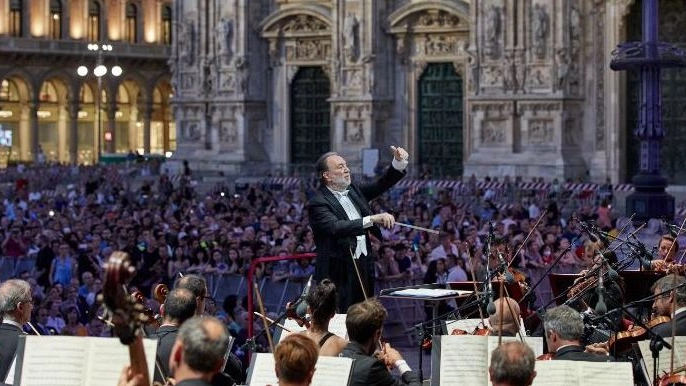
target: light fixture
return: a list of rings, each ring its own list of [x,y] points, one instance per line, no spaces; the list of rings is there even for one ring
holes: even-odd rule
[[[88,112],[83,110],[79,110],[77,114],[78,118],[81,119],[86,118],[88,116]]]
[[[116,77],[117,77],[121,75],[123,71],[121,67],[117,65],[114,65],[111,70],[111,74]]]
[[[50,111],[44,110],[40,110],[36,113],[39,118],[47,118],[51,116],[52,115]]]
[[[93,72],[96,77],[100,77],[104,76],[107,72],[107,68],[103,65],[101,64],[97,66],[96,66]]]
[[[13,116],[13,112],[10,110],[0,110],[0,118],[8,118]]]

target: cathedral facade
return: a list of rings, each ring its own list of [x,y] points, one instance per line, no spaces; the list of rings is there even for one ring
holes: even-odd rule
[[[188,159],[198,168],[236,172],[309,173],[316,158],[327,150],[337,151],[359,167],[366,150],[379,149],[382,162],[391,143],[407,146],[418,173],[438,178],[478,175],[562,178],[617,182],[629,180],[637,157],[631,127],[635,122],[638,88],[633,75],[609,70],[612,51],[623,41],[640,39],[640,2],[629,0],[383,0],[244,0],[232,1],[175,1],[175,38],[171,60],[179,159]],[[676,85],[663,96],[674,105],[666,110],[670,146],[680,143],[686,95]],[[685,22],[682,2],[661,1],[661,39],[685,39],[669,32]],[[679,151],[672,151],[675,162],[668,176],[678,183],[681,161]],[[683,86],[684,73],[676,70],[663,76]]]

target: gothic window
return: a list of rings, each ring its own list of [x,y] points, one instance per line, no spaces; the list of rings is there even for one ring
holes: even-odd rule
[[[291,85],[291,163],[295,166],[306,165],[310,168],[320,155],[331,149],[330,105],[328,101],[330,97],[330,83],[328,77],[320,67],[302,67],[297,72]]]
[[[163,44],[170,45],[172,44],[172,14],[171,7],[165,5],[162,9],[162,40]]]
[[[10,4],[9,27],[9,35],[14,37],[18,37],[22,36],[23,32],[22,23],[22,19],[23,9],[22,0],[11,0]]]
[[[126,7],[125,30],[125,41],[131,43],[136,43],[137,39],[137,29],[138,15],[138,11],[135,5],[129,2]]]
[[[96,1],[91,1],[89,4],[88,16],[87,31],[87,37],[89,41],[100,41],[101,37],[101,30],[100,26],[101,14],[101,8],[100,4]]]
[[[52,39],[60,39],[61,37],[62,10],[61,0],[50,0],[50,9],[49,32],[49,37]]]
[[[452,63],[433,63],[428,65],[419,80],[418,89],[418,142],[417,140],[419,164],[426,165],[433,176],[452,177],[462,176],[463,166],[463,81],[456,72]]]

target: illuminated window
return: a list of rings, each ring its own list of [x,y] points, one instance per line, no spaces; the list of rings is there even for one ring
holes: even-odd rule
[[[101,9],[100,4],[96,1],[91,1],[89,5],[89,10],[87,30],[87,37],[89,41],[100,41],[100,29]]]
[[[61,28],[62,20],[62,6],[60,0],[51,0],[50,5],[50,19],[49,23],[50,29],[49,34],[52,39],[60,39],[62,34]]]
[[[22,0],[11,0],[10,4],[9,31],[10,36],[18,37],[22,36],[23,29],[22,28]]]
[[[125,41],[132,43],[136,43],[137,31],[137,9],[135,5],[129,3],[126,8],[125,31]]]
[[[162,8],[162,40],[163,44],[170,45],[172,44],[172,14],[171,7],[166,6]]]

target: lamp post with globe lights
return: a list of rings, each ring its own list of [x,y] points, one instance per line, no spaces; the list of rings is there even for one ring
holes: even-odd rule
[[[96,53],[97,57],[95,66],[92,68],[92,72],[97,80],[97,96],[95,99],[97,126],[97,140],[96,144],[97,148],[97,160],[94,162],[99,162],[101,158],[103,137],[101,115],[102,91],[102,79],[109,71],[112,76],[119,77],[123,72],[122,67],[115,65],[108,69],[108,67],[103,64],[103,52],[111,52],[113,49],[112,45],[108,44],[102,44],[90,43],[87,47],[89,51]],[[77,68],[77,74],[82,77],[86,77],[91,71],[86,65],[82,65]]]

